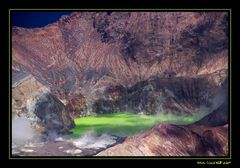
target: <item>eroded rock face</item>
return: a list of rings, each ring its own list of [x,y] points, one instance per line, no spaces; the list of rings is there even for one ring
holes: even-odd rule
[[[226,77],[226,72],[221,72],[223,74],[219,76],[220,72],[213,74],[205,75],[196,77],[186,78],[181,77],[167,78],[156,76],[152,77],[149,79],[138,83],[130,88],[126,88],[121,86],[117,86],[109,87],[103,90],[98,90],[94,91],[95,94],[92,99],[93,103],[88,105],[88,109],[91,109],[97,113],[112,113],[118,111],[126,111],[136,113],[150,114],[169,113],[181,115],[191,115],[194,113],[203,113],[207,114],[220,107],[228,99],[225,99],[226,89],[224,91],[222,82]]]
[[[143,133],[127,138],[123,143],[107,149],[101,152],[96,156],[224,156],[228,155],[228,140],[227,131],[228,127],[227,125],[218,127],[196,126],[195,125],[189,126],[181,126],[169,124],[159,124],[153,128]]]
[[[195,124],[199,125],[216,126],[220,126],[228,123],[229,114],[228,107],[228,88],[228,80],[226,79],[223,84],[221,88],[222,90],[221,89],[222,94],[218,95],[223,97],[222,98],[224,101],[220,106],[212,111],[212,113],[206,116],[200,120],[195,123]]]
[[[13,27],[12,32],[13,67],[22,70],[28,70],[38,80],[50,87],[51,93],[64,102],[73,117],[81,115],[89,115],[97,113],[110,113],[122,110],[129,110],[136,113],[142,112],[148,114],[153,114],[161,110],[176,113],[187,113],[198,110],[201,105],[208,106],[210,101],[206,96],[214,97],[214,92],[226,78],[228,66],[228,14],[224,12],[75,12],[68,16],[62,17],[59,21],[42,28],[28,29]],[[167,100],[161,106],[157,105],[163,100]],[[152,100],[157,101],[152,104]],[[178,78],[187,78],[182,80]]]
[[[12,106],[13,118],[21,117],[26,119],[30,121],[31,125],[37,132],[42,133],[52,133],[56,135],[62,133],[67,133],[69,129],[73,127],[74,125],[73,121],[69,114],[65,108],[64,104],[53,95],[51,95],[48,88],[39,82],[31,75],[29,73],[19,72],[16,71],[13,77],[14,81],[12,88]],[[16,77],[15,74],[21,74]]]
[[[74,123],[70,116],[69,115],[68,111],[66,111],[65,106],[54,96],[48,93],[44,93],[46,94],[39,95],[36,100],[35,105],[34,114],[39,118],[40,122],[40,123],[45,129],[45,133],[46,133],[51,136],[51,133],[55,133],[60,134],[66,133],[70,130],[69,129],[74,127]]]
[[[26,72],[18,71],[14,71],[12,75],[13,75],[12,92],[12,107],[13,117],[18,116],[25,116],[30,119],[33,120],[37,120],[34,116],[33,112],[34,108],[34,102],[36,99],[38,95],[43,94],[49,92],[49,89],[36,80],[30,73]]]

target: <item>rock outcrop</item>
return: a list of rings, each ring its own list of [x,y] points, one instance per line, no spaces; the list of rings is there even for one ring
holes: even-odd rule
[[[201,106],[208,106],[210,101],[206,96],[214,97],[214,92],[223,82],[227,75],[228,63],[228,14],[224,12],[75,12],[68,16],[64,16],[57,22],[42,28],[27,29],[16,27],[12,28],[12,64],[15,69],[29,71],[39,81],[50,88],[52,94],[62,101],[71,112],[71,116],[88,115],[99,113],[109,113],[121,110],[129,110],[136,113],[141,112],[148,114],[153,114],[159,111],[172,111],[176,113],[187,113],[199,110]],[[168,101],[157,106],[162,99]],[[156,103],[151,104],[152,100],[156,100]],[[127,104],[123,100],[130,100]]]
[[[54,135],[67,133],[74,125],[73,120],[70,116],[63,103],[50,93],[48,88],[39,82],[30,74],[25,72],[21,72],[15,71],[13,75],[12,96],[12,114],[13,118],[21,117],[25,118],[29,120],[33,128],[38,132],[47,134],[49,139],[49,135]]]
[[[216,127],[198,126],[194,125],[190,126],[183,126],[168,124],[160,124],[145,132],[131,137],[128,137],[123,143],[107,149],[97,154],[97,156],[228,156],[228,136],[227,132],[228,125]]]
[[[226,79],[221,87],[221,90],[218,90],[218,97],[222,96],[221,97],[221,98],[223,101],[218,108],[214,109],[211,113],[195,123],[195,124],[200,125],[215,126],[219,126],[227,124],[229,120],[227,119],[229,119],[228,102],[228,80]]]
[[[45,133],[47,134],[48,138],[52,136],[55,138],[57,133],[58,134],[62,134],[67,133],[70,129],[74,127],[74,123],[68,112],[63,104],[63,103],[54,96],[48,93],[46,93],[38,96],[35,101],[35,107],[33,113],[39,118],[40,122],[40,123],[45,129]]]
[[[17,71],[13,70],[12,77],[12,111],[13,117],[17,116],[21,116],[23,115],[30,119],[35,120],[34,113],[33,115],[34,106],[33,102],[35,101],[38,95],[43,94],[49,92],[49,88],[48,88],[39,82],[28,72]]]
[[[205,114],[211,112],[221,106],[221,104],[228,100],[224,97],[227,92],[226,88],[223,92],[221,81],[222,82],[226,77],[226,72],[223,71],[212,74],[204,75],[196,77],[191,77],[187,78],[181,77],[167,78],[155,76],[150,78],[147,80],[139,82],[135,85],[129,88],[125,88],[120,86],[110,87],[100,92],[95,92],[96,95],[91,108],[98,113],[111,113],[115,111],[127,111],[135,113],[151,114],[164,113],[170,113],[182,115],[190,115],[196,112],[205,112]]]

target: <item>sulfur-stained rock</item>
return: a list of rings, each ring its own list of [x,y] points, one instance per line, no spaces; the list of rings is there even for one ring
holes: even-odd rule
[[[45,86],[36,80],[31,74],[24,72],[15,71],[13,75],[12,94],[12,114],[13,118],[19,117],[23,117],[30,121],[31,125],[37,132],[44,133],[51,132],[55,134],[67,133],[74,125],[73,121],[65,107],[63,103],[54,96],[55,95],[50,94],[50,90]]]

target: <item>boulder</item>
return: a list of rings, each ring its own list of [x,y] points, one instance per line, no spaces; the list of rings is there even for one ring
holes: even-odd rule
[[[69,129],[73,128],[74,127],[74,123],[65,107],[63,103],[50,93],[47,93],[39,95],[36,99],[35,106],[33,113],[37,116],[39,120],[39,124],[40,124],[45,128],[45,132],[50,135],[53,133],[57,133],[59,134],[64,133],[68,133]]]

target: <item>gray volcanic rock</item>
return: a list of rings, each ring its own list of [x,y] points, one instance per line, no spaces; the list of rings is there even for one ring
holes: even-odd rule
[[[54,96],[48,93],[44,93],[46,94],[39,95],[36,100],[35,105],[34,114],[39,118],[40,122],[41,125],[45,128],[45,132],[49,135],[51,136],[51,133],[58,133],[56,134],[66,133],[70,130],[69,129],[74,127],[74,123],[69,114],[66,110],[64,105]]]
[[[228,88],[228,80],[226,79],[224,83],[222,85],[219,91],[217,92],[221,93],[222,91],[222,94],[217,95],[221,97],[224,101],[218,108],[214,109],[212,113],[206,116],[200,120],[195,123],[197,125],[215,126],[219,126],[224,125],[228,123],[229,114],[228,107]]]
[[[200,120],[195,123],[196,125],[200,125],[215,126],[220,126],[228,123],[229,114],[228,113],[228,104],[226,99],[226,102],[225,102],[219,107],[210,114],[206,116]]]
[[[19,80],[23,79],[28,76],[31,75],[29,72],[17,71],[13,69],[12,72],[12,86],[16,85],[18,81],[21,81]]]

